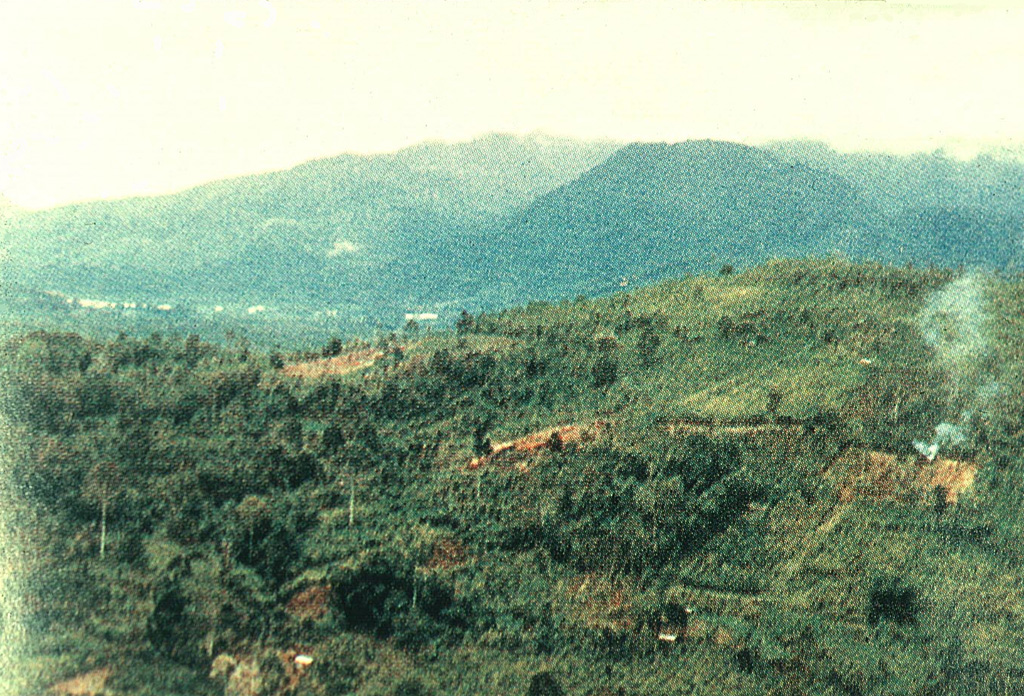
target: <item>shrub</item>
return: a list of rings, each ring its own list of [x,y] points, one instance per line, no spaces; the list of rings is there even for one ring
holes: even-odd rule
[[[557,680],[551,672],[545,671],[533,675],[528,688],[526,692],[526,696],[561,696],[565,693]]]
[[[428,696],[432,693],[428,688],[424,686],[420,680],[413,678],[406,679],[396,684],[391,693],[394,696]]]
[[[606,355],[600,355],[595,362],[591,371],[594,387],[598,389],[604,389],[614,384],[618,377],[618,364],[614,359]]]
[[[920,608],[919,590],[907,584],[902,580],[894,577],[875,578],[869,596],[868,622],[874,626],[882,619],[903,625],[914,623]]]

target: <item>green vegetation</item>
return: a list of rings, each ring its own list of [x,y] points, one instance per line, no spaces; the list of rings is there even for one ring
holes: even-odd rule
[[[3,414],[13,435],[5,464],[16,499],[7,513],[20,534],[25,643],[9,680],[15,693],[34,694],[75,675],[103,673],[106,693],[129,694],[603,694],[1017,694],[1024,686],[1024,520],[1018,510],[1024,491],[1024,285],[1019,279],[828,260],[774,261],[749,270],[688,277],[606,297],[463,315],[453,332],[411,331],[366,342],[330,342],[314,353],[263,354],[240,342],[215,346],[194,336],[99,339],[36,330],[2,345]],[[345,374],[305,379],[288,375],[293,362],[368,353],[383,356]],[[934,463],[918,455],[914,442],[939,441],[938,425],[952,431]],[[970,305],[947,302],[949,288],[969,288]],[[295,654],[311,656],[309,667],[295,667]]]
[[[308,162],[289,170],[215,182],[168,196],[99,201],[16,215],[2,230],[5,284],[17,281],[38,291],[54,290],[81,297],[120,302],[168,303],[186,313],[189,304],[236,306],[266,305],[279,321],[293,310],[335,310],[341,312],[343,327],[360,330],[361,316],[393,323],[403,312],[424,302],[440,308],[475,293],[480,256],[475,251],[509,214],[599,163],[619,146],[613,142],[492,134],[467,143],[425,143],[393,153],[371,156],[346,155]]]
[[[842,254],[854,260],[1010,269],[1020,267],[1024,164],[985,156],[966,163],[939,154],[906,156],[839,153],[804,142],[755,147],[717,141],[621,144],[530,136],[491,135],[468,143],[428,143],[387,155],[338,157],[303,164],[290,170],[212,183],[170,196],[87,203],[38,212],[21,211],[2,223],[3,281],[0,285],[0,316],[16,330],[53,327],[113,338],[119,330],[141,338],[154,331],[197,333],[214,342],[229,330],[263,348],[322,345],[332,335],[351,337],[400,328],[405,312],[437,314],[442,325],[452,325],[462,309],[492,312],[531,301],[598,295],[683,275],[721,269],[722,275],[773,259]],[[118,308],[84,308],[67,299],[119,303]],[[172,305],[168,312],[124,308],[124,304]]]

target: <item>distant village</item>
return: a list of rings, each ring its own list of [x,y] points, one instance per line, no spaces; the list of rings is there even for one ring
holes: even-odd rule
[[[70,305],[88,309],[103,310],[112,310],[116,309],[127,310],[152,310],[166,312],[173,311],[172,305],[163,303],[159,304],[142,303],[133,301],[115,302],[101,300],[73,297],[57,291],[47,290],[44,294]]]
[[[42,292],[61,306],[91,310],[131,312],[135,311],[174,312],[184,308],[169,303],[141,302],[131,300],[121,301],[114,301],[77,297],[53,290],[48,290]],[[403,314],[404,321],[417,323],[438,321],[439,315],[435,312],[408,311]],[[252,316],[274,311],[263,305],[253,305],[239,308],[236,313]],[[231,312],[222,305],[215,305],[211,307],[188,307],[193,311],[218,313]],[[342,310],[334,309],[324,309],[312,312],[313,316],[320,316],[332,318],[342,316]]]

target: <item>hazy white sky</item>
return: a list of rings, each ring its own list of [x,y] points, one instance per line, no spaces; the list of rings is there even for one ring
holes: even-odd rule
[[[1020,144],[1024,132],[1024,3],[970,2],[630,2],[613,0],[581,2],[365,2],[121,0],[0,0],[0,193],[21,206],[40,207],[83,199],[166,192],[220,177],[289,166],[316,156],[395,149],[427,138],[464,139],[489,131],[533,132],[630,140],[679,140],[705,136],[754,142],[775,138],[813,137],[847,148],[933,149],[941,144]]]

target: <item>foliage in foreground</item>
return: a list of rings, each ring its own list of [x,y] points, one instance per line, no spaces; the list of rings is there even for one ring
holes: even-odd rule
[[[260,674],[259,693],[332,694],[892,694],[1014,693],[1021,687],[1022,602],[1021,465],[1024,300],[1017,281],[987,278],[978,317],[984,340],[963,371],[930,336],[920,317],[955,274],[828,261],[774,263],[740,274],[690,278],[607,298],[528,307],[495,315],[465,316],[454,333],[384,337],[376,347],[383,356],[365,370],[307,381],[285,376],[280,365],[313,356],[276,356],[169,336],[99,342],[71,334],[35,332],[3,346],[4,412],[15,434],[7,472],[21,502],[11,511],[23,533],[26,644],[14,691],[37,694],[62,679],[109,667],[109,694],[222,694],[228,678],[207,676],[228,658]],[[953,503],[929,479],[913,440],[928,441],[941,421],[956,422],[967,434],[942,455],[979,467]],[[562,425],[528,453],[486,455],[503,442]],[[685,606],[692,610],[683,641],[658,641],[657,632],[678,631]],[[314,658],[300,676],[288,660],[297,652]],[[956,340],[958,315],[948,314],[943,336]],[[366,350],[357,343],[324,351]]]

